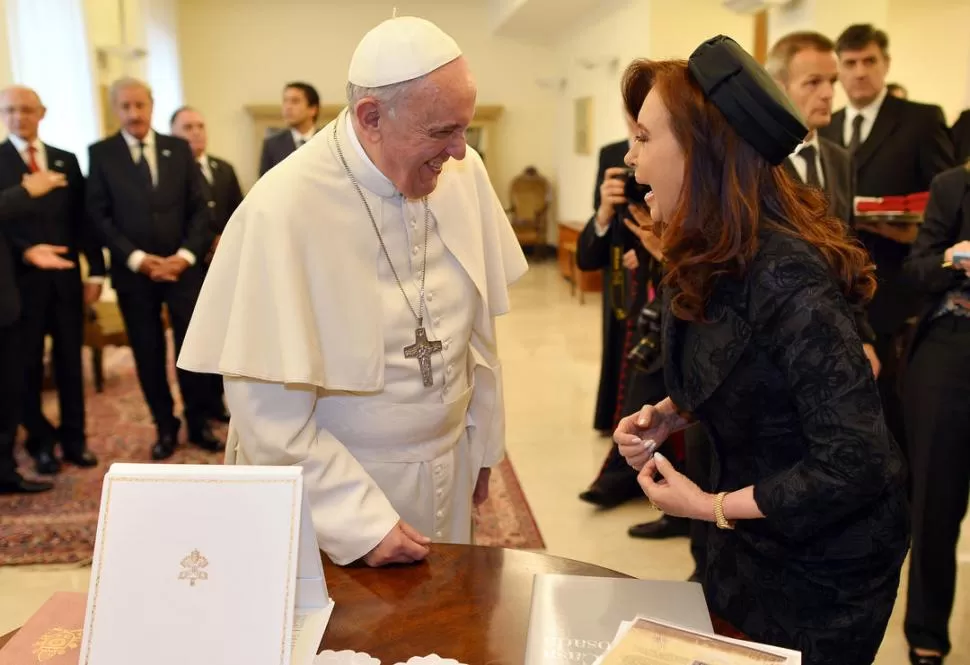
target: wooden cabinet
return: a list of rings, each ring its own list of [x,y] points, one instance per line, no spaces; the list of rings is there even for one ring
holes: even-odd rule
[[[585,226],[583,222],[560,222],[558,229],[558,259],[560,271],[564,278],[574,283],[574,287],[582,293],[591,292],[600,292],[602,288],[602,271],[579,271],[575,265],[575,254],[581,233]]]

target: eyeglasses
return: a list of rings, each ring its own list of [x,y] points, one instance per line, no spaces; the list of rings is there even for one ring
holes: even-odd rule
[[[15,113],[19,113],[22,115],[31,115],[35,114],[39,111],[39,107],[27,106],[2,106],[0,109],[0,114],[11,115]]]

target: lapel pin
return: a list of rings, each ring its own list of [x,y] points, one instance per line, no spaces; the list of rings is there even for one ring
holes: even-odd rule
[[[54,166],[59,168],[63,168],[64,166],[64,162],[61,160],[57,160],[54,162]]]
[[[218,168],[218,164],[216,161],[212,160],[211,159],[209,163],[211,169],[216,169]]]
[[[171,151],[168,149],[163,149],[162,151],[162,155],[165,157],[169,157],[171,155]]]

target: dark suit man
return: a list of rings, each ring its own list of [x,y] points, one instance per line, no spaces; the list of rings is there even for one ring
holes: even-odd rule
[[[951,135],[955,148],[956,159],[960,162],[964,162],[970,159],[970,110],[965,110],[961,114],[951,129]]]
[[[911,102],[889,95],[885,83],[890,61],[887,35],[869,25],[852,25],[843,32],[836,44],[841,80],[850,102],[849,107],[834,114],[830,125],[820,130],[822,136],[850,150],[855,171],[855,196],[903,195],[927,191],[934,176],[955,164],[950,138],[940,107]],[[917,232],[916,225],[870,224],[856,220],[855,228],[876,265],[879,287],[868,309],[869,320],[876,334],[876,351],[882,364],[879,386],[887,423],[901,446],[906,439],[898,390],[899,345],[906,328],[906,321],[917,313],[919,300],[902,278],[902,266]]]
[[[932,181],[924,221],[904,267],[904,274],[927,299],[910,348],[904,392],[911,463],[913,527],[905,633],[918,663],[938,664],[951,648],[948,625],[954,603],[957,569],[957,545],[970,491],[970,374],[970,260],[959,261],[955,254],[970,255],[970,168],[960,167],[943,172]]]
[[[7,228],[14,251],[22,260],[17,262],[21,307],[22,360],[25,374],[23,388],[23,422],[28,432],[27,449],[34,458],[39,473],[52,474],[60,471],[60,462],[54,454],[55,441],[59,440],[64,461],[82,467],[94,467],[98,462],[86,445],[83,379],[81,356],[83,341],[83,308],[100,297],[105,268],[101,247],[87,219],[84,197],[84,180],[74,154],[40,143],[37,132],[46,112],[38,95],[28,88],[17,86],[3,91],[4,119],[11,137],[0,146],[0,188],[15,185],[29,172],[53,171],[65,174],[68,185],[30,203],[29,209]],[[48,334],[53,338],[52,356],[60,407],[60,426],[56,429],[42,413],[41,402],[45,341]],[[46,269],[36,261],[37,248],[50,245],[66,247],[66,259],[75,264],[69,270]],[[83,286],[77,257],[82,251],[89,263],[89,283]]]
[[[838,78],[838,67],[833,42],[820,33],[806,31],[790,33],[778,40],[769,53],[766,68],[799,111],[810,131],[805,140],[782,165],[798,181],[822,190],[827,197],[829,214],[840,219],[851,229],[853,218],[854,173],[850,155],[845,149],[826,139],[819,136],[819,132],[831,123],[835,82]],[[856,321],[865,353],[877,378],[880,373],[881,366],[874,347],[875,337],[865,312],[858,311]]]
[[[175,112],[171,119],[172,134],[189,142],[202,177],[203,190],[210,214],[210,228],[214,238],[212,249],[206,256],[204,268],[207,268],[216,249],[222,233],[229,219],[242,201],[243,196],[239,182],[233,167],[229,162],[206,154],[207,144],[207,134],[205,121],[201,113],[190,107],[182,107]],[[208,416],[222,422],[229,422],[229,416],[224,405],[222,376],[217,375],[209,375],[210,385],[208,392],[209,402]]]
[[[23,177],[21,184],[0,189],[0,494],[41,492],[53,489],[52,483],[25,480],[18,472],[14,456],[14,445],[21,412],[23,373],[20,358],[20,297],[15,275],[14,258],[5,230],[8,222],[18,219],[30,209],[31,200],[44,196],[54,189],[67,187],[66,177],[59,172],[40,171]],[[60,255],[67,248],[46,246],[34,259],[49,269],[70,269],[74,264]],[[9,116],[10,104],[0,99],[0,112]]]
[[[89,212],[111,253],[111,275],[135,358],[140,383],[158,429],[158,440],[152,451],[153,459],[165,459],[174,453],[180,422],[173,413],[173,400],[167,377],[167,350],[161,318],[162,304],[166,305],[178,354],[200,290],[203,275],[202,262],[212,243],[207,205],[202,190],[202,181],[188,145],[184,140],[154,133],[150,125],[153,102],[149,87],[136,79],[124,79],[111,86],[111,104],[120,121],[123,131],[90,147],[90,172],[87,193]],[[179,370],[178,375],[189,432],[189,441],[209,450],[219,450],[220,444],[207,424],[207,377]]]
[[[260,161],[260,177],[313,137],[319,112],[320,100],[319,95],[313,86],[304,82],[291,82],[286,85],[283,92],[282,107],[282,115],[288,129],[268,137],[264,141]]]

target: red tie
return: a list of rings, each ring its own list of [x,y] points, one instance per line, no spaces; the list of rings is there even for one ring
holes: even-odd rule
[[[28,145],[28,158],[29,156],[28,166],[31,173],[37,173],[40,169],[37,163],[36,158],[37,148],[33,145]]]

